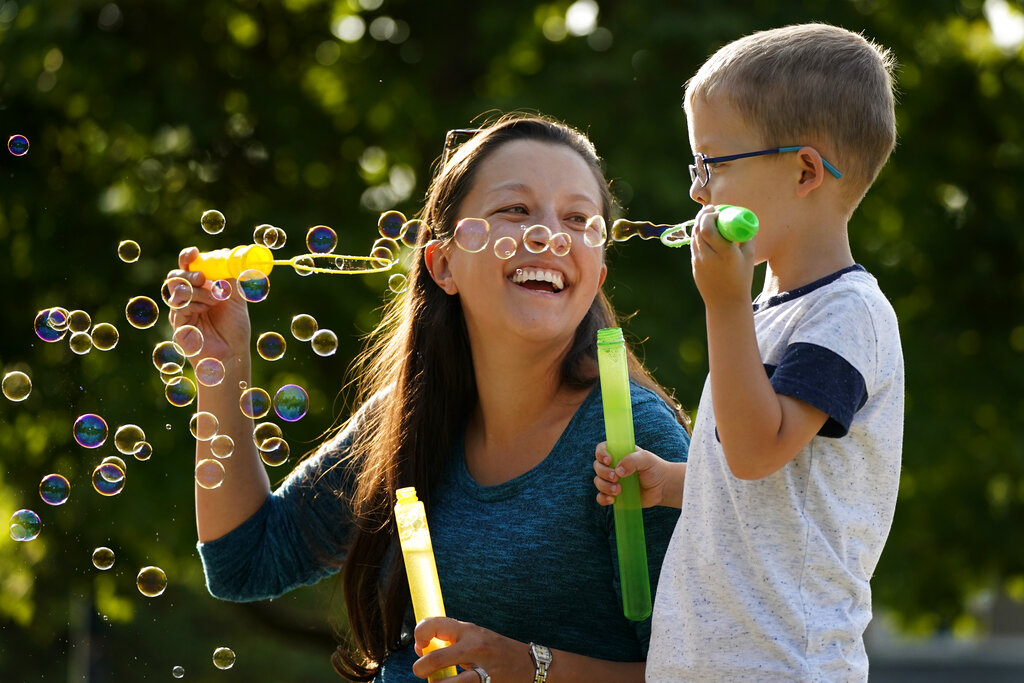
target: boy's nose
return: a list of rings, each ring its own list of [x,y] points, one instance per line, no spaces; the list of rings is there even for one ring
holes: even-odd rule
[[[703,206],[709,203],[710,198],[707,185],[701,186],[699,180],[695,178],[691,183],[689,190],[689,194],[692,199]]]

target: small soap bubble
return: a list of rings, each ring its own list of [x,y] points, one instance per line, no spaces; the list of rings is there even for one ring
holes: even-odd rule
[[[166,590],[167,584],[167,577],[165,573],[161,568],[154,566],[148,566],[141,569],[137,576],[136,583],[141,594],[147,597],[155,597],[159,596]]]
[[[325,357],[333,355],[337,351],[338,345],[338,339],[336,334],[331,330],[324,328],[317,331],[310,340],[311,346],[313,350],[318,356]]]
[[[194,295],[194,290],[191,284],[187,279],[180,277],[173,277],[165,280],[161,288],[161,297],[164,302],[170,309],[175,310],[183,308],[191,303]]]
[[[230,457],[234,451],[234,440],[229,436],[225,434],[219,434],[210,440],[210,452],[216,457],[221,459]]]
[[[127,472],[127,467],[125,461],[118,456],[112,455],[104,457],[100,464],[112,464],[114,465],[123,472]],[[118,480],[118,474],[115,472],[107,472],[107,478]]]
[[[260,246],[267,246],[264,241],[264,236],[267,230],[273,228],[274,226],[267,224],[260,224],[254,229],[253,236],[253,243]]]
[[[225,478],[225,469],[223,465],[219,460],[213,459],[203,459],[198,462],[195,469],[195,480],[197,485],[204,489],[214,489],[220,486],[223,482]]]
[[[76,355],[83,355],[89,353],[93,347],[93,341],[91,335],[86,332],[74,332],[69,337],[69,347]]]
[[[126,424],[118,427],[114,435],[114,444],[116,449],[121,453],[127,455],[135,454],[139,447],[145,440],[145,434],[142,428],[134,424]]]
[[[570,234],[565,232],[559,232],[552,235],[549,244],[550,252],[556,256],[563,257],[567,255],[571,249],[572,243],[572,238]]]
[[[182,376],[183,372],[183,366],[175,371],[167,372],[160,372],[160,377],[161,381],[165,386],[175,381]]]
[[[265,443],[272,438],[282,438],[283,434],[282,430],[277,424],[270,422],[263,422],[255,426],[253,433],[253,440],[258,449],[262,451]]]
[[[284,356],[286,348],[286,342],[284,337],[277,332],[269,331],[261,334],[258,338],[256,344],[257,351],[261,358],[268,361],[274,361],[278,360]]]
[[[318,323],[311,315],[305,314],[296,314],[292,319],[290,327],[293,337],[299,341],[310,341],[318,328]]]
[[[525,230],[523,234],[523,244],[527,251],[536,254],[542,253],[549,248],[551,237],[551,231],[546,225],[533,225]]]
[[[76,441],[80,446],[91,449],[101,447],[105,441],[108,435],[108,426],[104,419],[98,415],[94,414],[83,414],[75,420],[73,427],[73,434]]]
[[[20,542],[25,542],[33,540],[39,535],[42,525],[39,517],[34,511],[27,509],[21,509],[12,514],[9,527],[10,531],[10,535],[13,540]]]
[[[43,309],[37,313],[34,322],[34,328],[37,335],[41,340],[48,342],[55,342],[63,339],[67,331],[66,326],[61,329],[55,329],[51,323],[51,312],[55,309]]]
[[[153,446],[147,441],[142,441],[137,446],[134,456],[138,461],[146,461],[153,455]]]
[[[457,247],[462,250],[469,253],[477,253],[481,251],[487,246],[489,239],[489,224],[485,219],[477,218],[464,218],[457,223],[454,233],[453,238]]]
[[[126,306],[125,313],[128,322],[134,327],[138,329],[146,329],[153,326],[156,323],[159,316],[159,309],[156,303],[148,297],[144,296],[137,296],[129,300]]]
[[[101,351],[108,351],[116,347],[119,340],[119,334],[116,328],[111,323],[97,323],[93,328],[91,334],[93,344],[95,348]]]
[[[396,240],[385,237],[381,237],[376,240],[371,247],[370,254],[371,258],[379,259],[389,261],[393,261],[397,260],[400,250],[400,245]],[[344,270],[343,264],[337,269]]]
[[[302,387],[295,384],[286,384],[279,388],[274,397],[273,402],[274,410],[278,417],[287,422],[295,422],[305,416],[308,410],[308,394]]]
[[[241,273],[237,279],[240,295],[247,301],[251,303],[256,303],[265,300],[269,294],[270,284],[268,276],[256,269],[250,269]]]
[[[389,277],[388,286],[391,291],[398,294],[405,292],[408,287],[408,279],[406,275],[402,273],[394,273]]]
[[[110,570],[115,562],[115,554],[113,550],[107,547],[101,547],[94,548],[91,558],[94,567],[102,571]]]
[[[174,666],[172,669],[172,676],[177,679],[182,679],[185,673],[184,667],[180,666]]]
[[[5,374],[0,385],[3,395],[9,400],[13,402],[18,402],[26,400],[32,391],[32,381],[26,373],[19,371],[12,371]]]
[[[40,495],[43,501],[49,505],[54,506],[58,506],[63,504],[68,500],[70,493],[70,484],[64,476],[55,473],[44,476],[40,483],[39,490]]]
[[[283,229],[273,226],[269,226],[263,234],[262,239],[263,245],[273,250],[278,250],[285,246],[287,239],[287,234]]]
[[[184,325],[174,330],[171,340],[184,357],[189,358],[193,357],[199,354],[205,342],[204,336],[201,330],[195,326],[191,325]]]
[[[241,380],[238,384],[239,390],[240,390],[244,391],[247,387],[248,385],[246,381],[245,380]]]
[[[409,247],[415,247],[424,243],[429,236],[430,231],[425,221],[418,219],[414,219],[406,222],[403,228],[401,239],[402,243]]]
[[[406,222],[406,217],[399,211],[393,210],[382,213],[378,221],[378,228],[380,236],[396,240],[402,237],[402,232]]]
[[[174,341],[162,341],[155,345],[152,355],[153,364],[157,370],[163,374],[177,374],[182,371],[185,361],[185,356],[181,348]]]
[[[192,435],[199,441],[208,441],[212,439],[217,435],[219,428],[219,419],[213,414],[206,411],[201,411],[194,414],[190,419],[189,428]]]
[[[219,211],[215,209],[211,209],[204,212],[201,216],[200,222],[203,230],[209,234],[218,234],[226,227],[226,220],[223,214]]]
[[[241,395],[239,403],[241,412],[247,417],[253,419],[259,419],[265,416],[269,411],[271,406],[271,402],[269,394],[266,390],[258,387],[253,387],[243,391]]]
[[[293,258],[291,262],[293,268],[297,274],[304,277],[313,274],[316,264],[314,259],[311,255],[307,254]]]
[[[506,260],[512,257],[516,254],[517,247],[517,243],[516,239],[510,236],[504,236],[495,241],[493,248],[495,255],[502,260]]]
[[[141,247],[135,240],[123,240],[119,243],[117,251],[118,256],[123,262],[132,263],[138,260],[141,254]]]
[[[92,324],[91,317],[85,310],[77,309],[70,312],[68,316],[67,328],[71,333],[80,332],[88,332]]]
[[[218,358],[208,357],[202,359],[195,364],[194,368],[196,381],[205,386],[209,387],[218,386],[224,379],[226,375],[226,371],[224,365]]]
[[[50,309],[49,308],[48,319],[48,323],[51,328],[58,331],[66,331],[68,327],[69,310],[61,307],[55,307]]]
[[[269,466],[276,467],[285,463],[288,459],[290,455],[290,448],[287,442],[283,438],[277,437],[271,437],[264,440],[259,449],[262,461]]]
[[[213,298],[219,301],[224,301],[230,298],[232,290],[230,282],[227,280],[217,280],[212,283],[210,292]]]
[[[15,156],[24,156],[28,152],[30,144],[28,138],[23,135],[16,134],[9,137],[7,145],[10,153]]]
[[[184,407],[192,403],[195,399],[197,394],[197,390],[194,382],[189,378],[182,376],[178,376],[166,384],[165,389],[165,395],[168,401],[173,405],[177,407]]]
[[[607,226],[604,217],[600,215],[594,215],[588,219],[584,229],[584,242],[587,247],[599,247],[604,245],[607,241]]]
[[[93,470],[92,477],[92,482],[94,490],[101,495],[108,497],[117,495],[122,491],[126,482],[126,476],[123,468],[118,466],[115,462],[109,460],[101,463]]]
[[[333,252],[337,245],[338,239],[336,232],[328,226],[323,225],[319,225],[310,228],[307,233],[306,238],[306,244],[309,251],[315,254],[327,254]]]
[[[227,647],[217,647],[213,654],[213,664],[219,669],[224,670],[229,669],[234,665],[236,656],[233,650]]]

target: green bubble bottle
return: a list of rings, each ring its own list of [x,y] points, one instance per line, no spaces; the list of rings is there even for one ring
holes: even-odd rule
[[[651,594],[638,475],[634,473],[620,480],[621,492],[615,499],[613,510],[624,615],[630,620],[639,621],[648,617],[652,610]],[[608,452],[615,467],[622,458],[635,450],[633,423],[626,352],[621,328],[614,327],[597,330],[597,350]]]
[[[419,501],[414,486],[396,490],[397,501],[395,508],[396,523],[408,579],[415,617],[417,622],[429,617],[446,616],[423,503]],[[455,666],[436,671],[428,677],[429,682],[458,675]],[[424,654],[449,644],[445,641],[435,638],[424,649]]]

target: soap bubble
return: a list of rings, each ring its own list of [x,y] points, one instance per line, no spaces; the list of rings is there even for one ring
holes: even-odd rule
[[[162,341],[155,346],[152,355],[153,364],[157,370],[163,374],[176,374],[182,371],[185,361],[185,356],[181,348],[174,341]]]
[[[173,310],[177,310],[185,307],[191,303],[194,295],[194,290],[191,284],[187,279],[180,277],[172,277],[165,280],[161,288],[161,298],[168,307]]]
[[[265,422],[257,424],[253,431],[253,440],[258,449],[262,451],[264,444],[273,438],[282,438],[283,434],[282,430],[277,424],[270,422]]]
[[[117,251],[118,256],[123,262],[130,263],[137,261],[141,254],[141,248],[139,244],[133,240],[123,240],[119,243]]]
[[[203,230],[209,234],[218,234],[226,227],[226,220],[223,214],[219,210],[211,209],[204,212],[201,216],[200,222]]]
[[[7,399],[14,402],[18,402],[26,400],[30,394],[32,389],[32,381],[26,373],[19,371],[12,371],[5,374],[0,385],[2,392]]]
[[[338,239],[336,232],[328,226],[323,225],[319,225],[310,228],[307,233],[306,238],[306,244],[309,251],[316,254],[325,254],[333,252],[337,245]]]
[[[147,441],[142,441],[137,446],[134,456],[138,461],[146,461],[153,455],[153,446]]]
[[[253,243],[260,246],[267,246],[264,242],[264,235],[268,229],[273,229],[274,226],[267,224],[260,224],[254,229],[253,236]]]
[[[333,355],[336,351],[338,347],[338,338],[334,332],[326,328],[317,330],[310,340],[311,346],[313,350],[318,356],[325,357]]]
[[[224,301],[230,298],[232,289],[229,280],[221,280],[213,281],[210,292],[213,298],[219,301]]]
[[[197,485],[204,489],[214,489],[218,487],[223,483],[225,476],[225,469],[223,465],[219,460],[213,459],[203,459],[198,462],[195,469],[195,480]]]
[[[10,153],[15,156],[24,156],[28,152],[30,144],[28,139],[24,135],[16,134],[9,137],[7,145]]]
[[[48,324],[53,329],[62,332],[68,330],[68,325],[69,311],[62,307],[55,307],[48,310]]]
[[[293,258],[291,264],[295,272],[299,275],[305,277],[313,274],[316,264],[312,255],[306,254]]]
[[[234,442],[232,438],[225,434],[219,434],[210,441],[210,452],[216,457],[221,459],[230,457],[234,451]]]
[[[122,454],[129,455],[135,454],[141,444],[145,441],[145,434],[141,427],[134,424],[126,424],[118,427],[114,435],[114,444],[116,449]]]
[[[156,303],[148,297],[144,296],[137,296],[129,300],[125,310],[126,317],[129,323],[134,327],[138,329],[146,329],[153,326],[156,323],[159,316],[159,310]]]
[[[69,338],[69,347],[76,355],[83,355],[91,351],[93,344],[92,336],[85,332],[73,332]]]
[[[381,214],[378,221],[378,228],[380,236],[396,240],[400,239],[406,222],[405,215],[398,211],[392,210]]]
[[[487,246],[489,239],[489,224],[485,219],[477,218],[464,218],[457,223],[454,233],[453,238],[457,247],[462,250],[469,253],[477,253],[481,251]]]
[[[191,325],[183,325],[174,330],[172,337],[173,342],[184,357],[189,358],[193,357],[199,354],[205,342],[204,336],[201,330],[195,326]]]
[[[425,221],[418,219],[408,220],[403,227],[401,238],[402,243],[409,247],[415,247],[424,242],[429,235],[430,231]]]
[[[115,465],[122,473],[127,471],[126,462],[118,456],[112,455],[104,457],[100,464],[106,464],[110,463]],[[101,475],[111,480],[119,480],[120,476],[117,472],[110,471],[101,472]]]
[[[258,338],[256,344],[257,351],[261,358],[268,361],[276,361],[283,357],[286,349],[286,342],[283,336],[276,332],[271,331],[262,333]]]
[[[177,679],[183,678],[185,671],[182,666],[174,666],[172,669],[172,676]]]
[[[167,586],[167,578],[165,573],[161,568],[154,566],[148,566],[141,569],[137,577],[136,582],[139,592],[147,597],[156,597],[162,594],[165,590]]]
[[[48,342],[54,342],[63,339],[67,331],[66,325],[60,329],[55,328],[51,321],[51,312],[55,309],[43,309],[37,313],[34,322],[34,328],[37,335],[41,340]]]
[[[192,403],[195,399],[197,394],[197,390],[194,382],[189,378],[182,376],[178,376],[167,383],[165,387],[165,395],[168,401],[173,405],[177,407],[184,407]]]
[[[604,217],[600,215],[593,215],[587,222],[584,229],[584,242],[587,247],[599,247],[604,245],[607,241],[607,226]]]
[[[495,254],[499,259],[506,260],[516,255],[517,245],[516,239],[510,236],[504,236],[495,241],[493,248]]]
[[[101,546],[94,549],[91,557],[93,565],[98,569],[104,571],[108,570],[114,565],[115,559],[115,554],[110,548]]]
[[[44,502],[52,506],[58,506],[63,504],[68,500],[70,493],[70,485],[68,481],[64,476],[55,473],[44,476],[39,487],[40,496]]]
[[[91,316],[84,310],[77,309],[69,312],[67,323],[67,329],[71,332],[87,332],[92,324]]]
[[[260,302],[266,299],[269,293],[270,286],[269,277],[260,271],[255,269],[248,269],[240,274],[237,280],[240,295],[247,301],[253,303]]]
[[[564,232],[560,232],[552,234],[549,244],[549,249],[552,254],[559,257],[563,257],[567,255],[571,249],[572,243],[572,239],[571,234]]]
[[[259,449],[262,461],[269,466],[275,467],[283,464],[288,460],[290,453],[290,448],[287,442],[281,437],[271,437],[264,440]]]
[[[73,426],[73,434],[77,443],[83,447],[92,449],[103,445],[106,440],[108,433],[108,426],[104,419],[98,415],[94,414],[84,414],[77,418]]]
[[[287,234],[283,229],[273,226],[268,226],[268,228],[263,232],[260,244],[274,250],[278,250],[285,246],[287,239]]]
[[[234,665],[236,656],[233,650],[227,647],[217,647],[213,654],[213,663],[218,669],[225,670],[229,669]]]
[[[370,257],[373,258],[391,262],[397,260],[400,250],[400,244],[395,240],[390,238],[382,237],[376,240],[371,247],[370,253]],[[344,264],[338,269],[343,270]]]
[[[523,244],[527,251],[536,254],[542,253],[548,249],[552,234],[550,229],[544,225],[533,225],[525,230],[523,234]]]
[[[408,284],[408,279],[406,275],[402,273],[394,273],[389,277],[388,286],[391,291],[395,293],[401,293],[407,290]]]
[[[317,321],[311,315],[305,314],[298,314],[293,317],[290,326],[291,332],[294,338],[299,341],[310,341],[318,328]]]
[[[9,527],[11,538],[16,541],[25,542],[33,540],[39,535],[41,528],[41,521],[39,517],[34,511],[27,509],[21,509],[12,514]]]
[[[206,411],[199,411],[192,416],[190,420],[189,427],[191,434],[199,441],[209,441],[217,435],[219,428],[219,419],[213,414]]]
[[[125,470],[112,460],[106,460],[98,465],[93,471],[92,476],[92,480],[93,488],[100,494],[107,497],[113,496],[119,494],[123,489],[126,482]]]
[[[224,365],[219,359],[211,357],[201,359],[194,367],[196,380],[201,384],[208,387],[217,386],[224,380],[226,373]]]
[[[103,322],[105,323],[99,323],[94,326],[91,334],[93,345],[101,351],[108,351],[116,347],[119,339],[119,334],[116,328],[112,324]]]
[[[271,404],[269,393],[264,389],[257,387],[252,387],[243,391],[240,397],[239,403],[241,412],[248,418],[259,419],[263,417],[269,412]]]
[[[295,422],[305,416],[308,410],[308,394],[302,387],[294,384],[286,384],[278,389],[274,396],[273,403],[275,413],[283,420],[287,422]]]

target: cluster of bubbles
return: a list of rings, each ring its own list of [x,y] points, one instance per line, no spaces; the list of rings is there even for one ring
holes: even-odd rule
[[[469,217],[461,220],[457,223],[451,241],[461,250],[468,253],[478,253],[484,251],[489,245],[497,259],[506,260],[516,255],[520,246],[532,254],[549,253],[561,257],[568,255],[573,246],[574,234],[579,235],[577,230],[554,232],[546,225],[519,226],[522,235],[491,235],[490,223],[485,219]],[[595,248],[603,246],[607,240],[607,227],[603,216],[596,215],[587,220],[582,229],[582,243],[587,247]]]
[[[316,355],[323,357],[332,356],[338,349],[338,338],[335,332],[327,328],[320,328],[315,318],[308,314],[302,313],[293,316],[290,325],[291,334],[297,341],[308,342]]]
[[[8,149],[11,154],[15,156],[24,156],[29,151],[29,140],[24,135],[14,134],[9,137],[7,144]]]
[[[102,322],[94,324],[89,313],[81,309],[69,310],[63,307],[57,306],[38,311],[34,320],[35,333],[40,340],[50,343],[57,342],[67,338],[69,347],[77,355],[88,354],[93,348],[103,351],[113,350],[119,340],[119,332],[113,324]],[[129,309],[133,306],[129,301]]]

